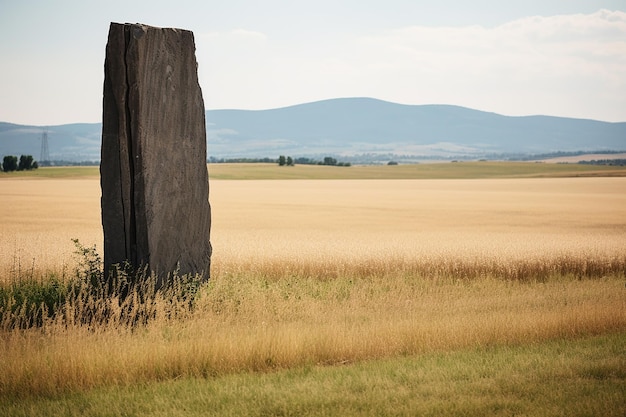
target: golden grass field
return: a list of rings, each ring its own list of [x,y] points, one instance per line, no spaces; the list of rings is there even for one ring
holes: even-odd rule
[[[562,256],[584,259],[609,259],[626,253],[626,178],[582,178],[455,180],[212,180],[210,192],[213,214],[212,240],[215,253],[213,263],[214,273],[218,277],[223,268],[259,268],[274,264],[282,270],[319,264],[334,271],[373,261],[390,264],[416,261],[449,263],[456,260],[470,263],[495,262],[504,265],[511,261],[540,262]],[[0,270],[5,278],[8,270],[59,270],[72,264],[73,238],[78,238],[84,245],[102,247],[99,179],[0,179],[0,215],[3,237],[0,241]]]
[[[211,282],[203,290],[196,309],[181,319],[169,320],[163,316],[140,331],[107,326],[95,330],[50,323],[41,330],[3,330],[0,364],[0,396],[49,395],[190,376],[205,377],[241,372],[274,370],[316,364],[346,364],[366,360],[488,346],[509,346],[603,334],[626,333],[626,177],[596,177],[588,178],[565,178],[301,180],[210,180],[213,255]],[[46,273],[72,270],[75,266],[71,238],[78,238],[84,245],[102,247],[99,178],[0,178],[0,277],[5,280],[18,276],[43,277]]]

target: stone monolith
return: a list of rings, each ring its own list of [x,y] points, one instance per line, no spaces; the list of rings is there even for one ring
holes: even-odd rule
[[[176,270],[181,274],[200,274],[208,280],[211,252],[210,235],[211,215],[206,157],[206,134],[204,101],[198,81],[194,39],[192,31],[170,28],[159,28],[138,24],[111,23],[106,47],[101,158],[102,220],[104,235],[104,263],[107,274],[113,265],[127,262],[136,268],[146,267],[162,278]]]

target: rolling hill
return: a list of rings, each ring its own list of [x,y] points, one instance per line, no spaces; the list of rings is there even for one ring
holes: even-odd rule
[[[245,158],[276,157],[281,154],[297,157],[316,157],[327,155],[375,160],[396,157],[400,159],[437,158],[476,158],[503,155],[543,154],[555,152],[626,151],[626,123],[613,123],[591,120],[544,116],[512,117],[450,105],[404,105],[368,98],[344,98],[320,101],[276,109],[255,111],[243,110],[210,110],[206,111],[208,155],[215,158]],[[101,124],[72,124],[47,127],[51,160],[99,160]],[[0,156],[8,154],[30,154],[39,159],[43,127],[0,123]]]

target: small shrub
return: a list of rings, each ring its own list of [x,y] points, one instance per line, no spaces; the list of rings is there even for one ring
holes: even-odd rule
[[[75,254],[79,257],[78,265],[76,269],[76,278],[81,281],[84,281],[95,287],[100,287],[104,286],[103,262],[97,251],[96,246],[86,247],[81,244],[78,239],[71,239],[75,246]]]
[[[75,253],[79,259],[73,277],[60,279],[54,276],[38,280],[31,277],[27,279],[12,279],[8,285],[0,285],[0,328],[7,329],[39,327],[45,325],[46,320],[67,325],[85,326],[92,328],[99,326],[132,327],[143,325],[156,318],[174,319],[184,316],[193,309],[202,281],[201,276],[191,275],[180,275],[177,270],[172,272],[161,287],[157,286],[159,279],[145,268],[135,269],[128,264],[119,265],[110,276],[105,277],[102,267],[102,260],[95,246],[85,247],[77,239],[73,239],[76,248]]]
[[[38,168],[38,164],[34,161],[34,159],[32,155],[21,155],[19,161],[17,170],[19,171],[36,169]]]
[[[2,165],[5,172],[9,172],[16,171],[18,168],[18,160],[16,156],[10,155],[6,155],[8,156],[4,156]]]
[[[68,292],[67,288],[57,277],[52,277],[44,281],[40,281],[33,279],[22,280],[11,282],[7,287],[0,287],[0,321],[4,324],[10,324],[10,327],[19,328],[25,328],[42,325],[45,319],[53,317],[58,308],[66,302]]]

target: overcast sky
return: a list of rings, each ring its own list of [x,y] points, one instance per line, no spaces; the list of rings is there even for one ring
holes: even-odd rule
[[[194,31],[200,81],[207,109],[269,109],[336,97],[372,97],[405,104],[452,104],[508,115],[528,115],[539,114],[626,122],[626,0],[314,0],[308,1],[288,0],[117,0],[99,1],[77,0],[0,0],[0,121],[23,124],[50,125],[78,122],[99,122],[101,118],[104,53],[110,22],[138,22],[161,27],[178,27]]]

